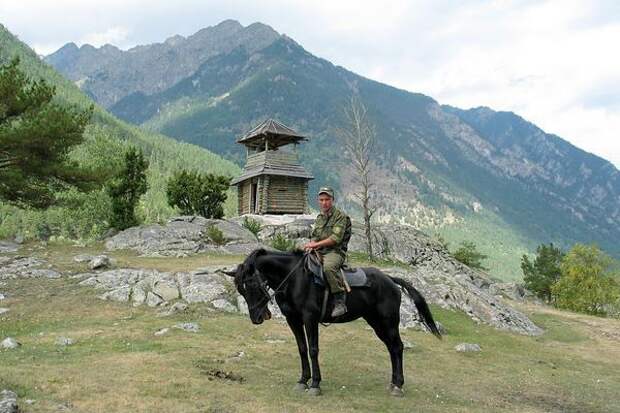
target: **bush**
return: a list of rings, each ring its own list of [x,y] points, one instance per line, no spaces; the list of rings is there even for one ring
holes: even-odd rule
[[[258,238],[258,234],[262,228],[260,221],[250,218],[246,216],[243,220],[242,225],[243,227],[247,229],[251,232]]]
[[[215,244],[219,246],[220,245],[224,245],[226,241],[222,231],[217,227],[217,226],[213,225],[208,227],[207,231],[207,235],[211,240]]]
[[[467,241],[463,241],[458,249],[452,254],[455,259],[464,264],[470,267],[488,271],[488,268],[486,268],[482,265],[482,261],[486,259],[488,256],[479,252],[476,246],[473,242]]]
[[[219,219],[224,216],[223,204],[227,198],[227,191],[230,185],[230,178],[225,176],[221,176],[208,173],[202,174],[198,172],[193,172],[182,170],[177,172],[168,180],[166,192],[168,200],[170,206],[179,208],[184,215],[200,215],[206,218],[214,218]]]
[[[297,249],[295,241],[287,238],[282,234],[278,232],[274,237],[271,242],[271,246],[276,249],[282,251],[293,251]]]
[[[613,261],[597,247],[593,245],[576,244],[564,257],[561,264],[561,277],[551,288],[551,292],[557,307],[595,315],[606,315],[617,311],[620,298],[620,286],[610,271]]]

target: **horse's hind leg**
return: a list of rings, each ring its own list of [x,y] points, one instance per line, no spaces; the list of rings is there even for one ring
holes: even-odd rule
[[[404,383],[403,364],[403,345],[399,331],[399,318],[391,318],[367,317],[366,320],[374,330],[376,334],[386,346],[390,355],[392,368],[391,389],[391,393],[396,396],[402,396],[402,387]]]
[[[306,338],[302,321],[300,317],[287,316],[287,322],[295,337],[298,347],[301,364],[301,376],[294,389],[298,391],[303,391],[307,389],[307,382],[310,378],[311,375],[310,366],[308,359],[308,348]]]

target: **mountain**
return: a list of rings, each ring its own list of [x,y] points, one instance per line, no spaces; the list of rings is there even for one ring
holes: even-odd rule
[[[203,148],[178,141],[154,132],[145,131],[136,126],[120,120],[101,107],[95,104],[92,120],[85,133],[85,142],[72,153],[77,160],[88,166],[93,166],[97,162],[109,162],[114,158],[120,157],[118,150],[122,150],[130,144],[141,148],[150,162],[147,174],[149,189],[140,204],[138,214],[146,222],[161,222],[177,212],[167,205],[165,191],[166,178],[179,168],[193,168],[207,172],[217,172],[233,176],[241,172],[238,166]],[[34,79],[43,79],[56,88],[56,99],[83,109],[95,103],[70,81],[52,67],[41,60],[36,53],[0,24],[0,64],[4,64],[14,57],[20,57],[20,68]],[[36,212],[19,210],[0,203],[0,236],[13,236],[1,225],[14,221],[29,221],[23,217]],[[230,196],[226,203],[226,211],[230,214],[236,210],[236,193],[230,190]],[[2,220],[3,212],[13,219]],[[11,227],[23,231],[24,227]],[[42,219],[38,216],[31,219]]]
[[[259,22],[245,27],[234,21],[226,21],[185,38],[177,37],[158,44],[137,47],[124,52],[111,46],[98,47],[67,45],[45,59],[119,118],[211,150],[242,165],[244,152],[234,139],[264,118],[273,117],[311,137],[300,149],[302,160],[316,178],[311,184],[311,192],[322,183],[337,185],[345,196],[340,201],[353,212],[356,206],[351,193],[352,172],[341,155],[333,128],[343,125],[342,108],[351,94],[360,94],[377,129],[375,201],[379,203],[378,220],[407,222],[427,231],[440,233],[452,243],[473,239],[490,258],[491,273],[502,278],[519,278],[519,256],[532,250],[537,243],[552,241],[565,247],[575,242],[596,242],[615,257],[620,257],[620,178],[618,170],[609,162],[580,150],[558,137],[546,133],[517,115],[484,108],[465,110],[441,105],[430,97],[402,90],[365,78],[307,52],[292,39]]]

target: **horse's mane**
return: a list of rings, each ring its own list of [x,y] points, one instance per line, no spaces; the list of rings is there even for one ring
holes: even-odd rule
[[[302,257],[305,251],[298,249],[291,251],[275,251],[269,250],[269,251],[264,248],[258,248],[251,252],[246,258],[240,265],[240,270],[242,271],[237,271],[235,277],[235,283],[237,284],[241,281],[242,277],[246,274],[250,274],[254,273],[256,266],[256,261],[258,257],[265,255],[285,256],[290,257]]]

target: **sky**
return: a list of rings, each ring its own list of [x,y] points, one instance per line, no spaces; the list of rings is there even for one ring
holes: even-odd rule
[[[336,1],[284,0],[243,1],[239,0],[177,0],[173,2],[161,0],[0,0],[0,22],[40,54],[49,54],[68,42],[98,46],[109,43],[125,49],[141,44],[160,42],[175,34],[186,36],[227,19],[234,19],[245,25],[262,22],[291,37],[310,52],[366,77],[400,88],[429,95],[440,103],[465,108],[487,106],[497,110],[513,111],[548,132],[562,137],[578,147],[607,159],[620,169],[620,0],[602,1],[492,1],[340,0]]]

